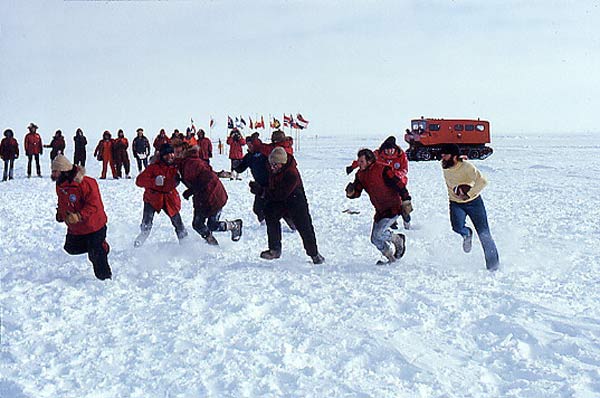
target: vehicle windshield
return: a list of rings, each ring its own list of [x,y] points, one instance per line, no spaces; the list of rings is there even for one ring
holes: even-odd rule
[[[412,126],[412,131],[416,132],[417,131],[425,132],[427,124],[425,120],[413,120],[411,124]]]

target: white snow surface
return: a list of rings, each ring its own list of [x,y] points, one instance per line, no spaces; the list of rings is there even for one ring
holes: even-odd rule
[[[142,190],[131,180],[99,180],[108,219],[108,235],[113,281],[96,281],[86,255],[71,256],[62,251],[66,228],[54,220],[56,196],[49,174],[48,154],[43,155],[43,178],[25,179],[26,160],[17,160],[16,180],[0,184],[1,308],[0,397],[8,397],[422,397],[600,397],[600,205],[600,137],[567,135],[563,136],[496,136],[492,145],[496,152],[487,160],[473,162],[491,181],[483,193],[491,229],[501,257],[501,269],[495,273],[486,272],[480,243],[476,239],[471,254],[462,253],[461,238],[450,229],[447,198],[439,162],[410,162],[409,187],[414,202],[413,229],[407,232],[407,255],[391,266],[375,266],[380,255],[368,240],[374,211],[366,195],[355,201],[346,200],[343,189],[350,179],[343,170],[361,147],[376,148],[385,137],[363,139],[331,137],[303,138],[297,157],[325,265],[314,266],[305,254],[297,233],[283,233],[283,258],[273,261],[260,260],[259,252],[267,248],[266,228],[258,224],[251,210],[252,198],[247,185],[251,175],[243,174],[243,181],[223,180],[230,197],[222,219],[243,218],[243,239],[232,243],[228,233],[216,233],[221,247],[210,247],[191,229],[192,203],[183,200],[182,216],[190,234],[187,244],[179,245],[167,216],[157,214],[152,232],[142,249],[132,248],[142,216]],[[99,177],[99,164],[88,155],[88,175]],[[214,169],[228,169],[228,158],[217,154]],[[343,209],[361,210],[359,215],[342,214]]]

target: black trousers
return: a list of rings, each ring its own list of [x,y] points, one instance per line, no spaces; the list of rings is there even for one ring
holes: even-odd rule
[[[88,258],[93,265],[94,272],[96,277],[101,280],[110,279],[112,275],[111,269],[108,263],[107,256],[109,249],[108,243],[105,241],[107,228],[105,225],[104,227],[94,233],[83,235],[79,235],[67,234],[64,248],[66,252],[72,255],[76,255],[88,253]]]
[[[221,211],[219,211],[215,214],[208,216],[198,209],[194,208],[194,213],[192,225],[193,229],[204,238],[211,234],[211,232],[216,231],[227,231],[227,225],[225,221],[219,221]]]
[[[35,154],[33,155],[27,155],[28,159],[27,174],[29,178],[31,176],[32,160],[35,157],[37,175],[41,177],[41,171],[39,158],[40,154]]]
[[[255,195],[253,206],[253,211],[256,215],[258,219],[259,223],[266,219],[265,218],[265,208],[267,203],[266,199],[263,198],[257,195]]]
[[[129,157],[126,157],[121,160],[115,162],[115,165],[118,177],[121,178],[123,177],[122,170],[122,168],[124,168],[125,174],[127,177],[130,173],[130,164]]]
[[[280,221],[284,216],[288,216],[294,224],[301,237],[306,254],[312,257],[318,254],[316,239],[311,217],[309,211],[307,200],[303,189],[299,188],[285,201],[268,201],[264,210],[267,229],[269,250],[281,250],[281,225]]]
[[[83,167],[85,167],[86,161],[86,154],[85,152],[79,153],[80,152],[75,152],[74,157],[74,165],[80,165]]]
[[[139,157],[135,157],[136,159],[138,170],[141,174],[141,171],[147,167],[148,165],[148,160],[147,158],[141,159]],[[143,169],[142,168],[143,165]]]
[[[7,159],[9,160],[4,160],[4,164],[3,181],[6,181],[8,178],[13,179],[14,161],[14,159]]]

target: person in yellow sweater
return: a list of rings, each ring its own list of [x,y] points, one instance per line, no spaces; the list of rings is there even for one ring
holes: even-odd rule
[[[478,234],[484,252],[487,270],[496,271],[499,266],[499,258],[496,246],[489,229],[487,216],[481,192],[487,184],[487,180],[475,166],[461,158],[459,147],[454,144],[444,144],[441,149],[441,163],[444,177],[448,192],[449,202],[450,219],[453,231],[463,236],[463,250],[467,253],[471,251],[473,231],[465,225],[467,215],[470,218]]]

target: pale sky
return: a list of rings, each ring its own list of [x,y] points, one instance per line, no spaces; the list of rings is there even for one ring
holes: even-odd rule
[[[300,113],[311,122],[305,134],[382,136],[401,134],[415,116],[479,118],[490,120],[493,134],[600,132],[596,120],[600,110],[600,1],[281,1],[52,1],[0,0],[0,128],[13,128],[20,139],[31,121],[37,123],[46,141],[58,127],[69,137],[81,126],[89,137],[99,137],[102,131],[123,128],[129,137],[141,125],[151,137],[162,127],[185,129],[191,116],[204,129],[213,114],[223,135],[226,116],[276,115],[281,121],[282,113]]]

